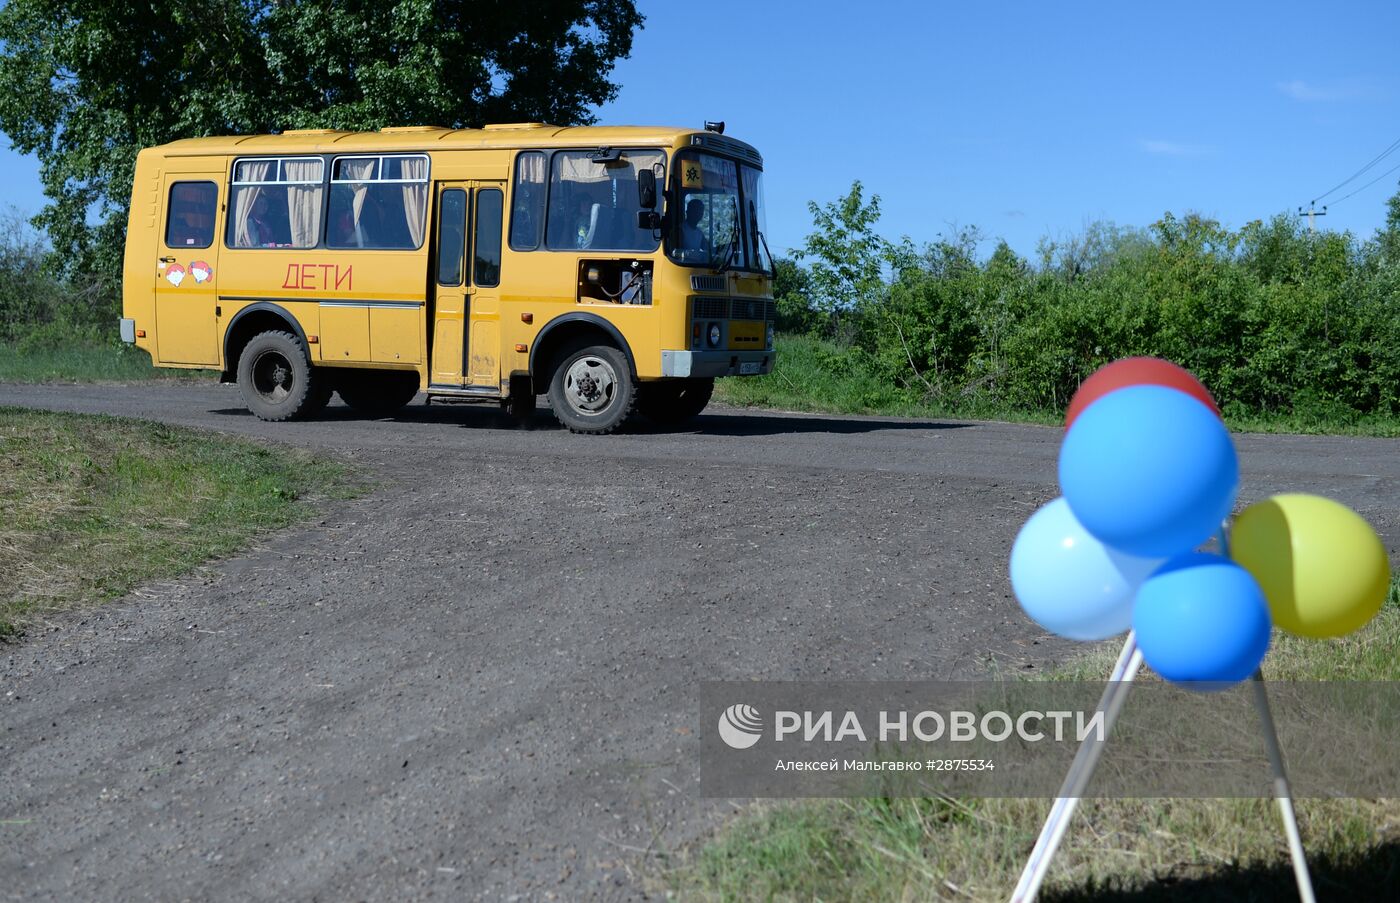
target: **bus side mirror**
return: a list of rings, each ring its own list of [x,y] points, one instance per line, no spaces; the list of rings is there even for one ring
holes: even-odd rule
[[[644,230],[657,231],[662,228],[662,215],[654,210],[643,210],[638,212],[638,228]]]
[[[652,170],[640,170],[637,175],[639,206],[644,210],[655,210],[657,203],[657,191],[656,176]]]

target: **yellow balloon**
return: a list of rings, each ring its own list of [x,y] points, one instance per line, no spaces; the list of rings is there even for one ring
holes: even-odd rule
[[[1390,564],[1381,540],[1369,524],[1352,510],[1330,499],[1306,494],[1281,494],[1248,507],[1236,520],[1231,535],[1231,557],[1254,576],[1264,591],[1275,623],[1291,633],[1312,638],[1338,637],[1352,632],[1367,624],[1384,602],[1390,582]]]

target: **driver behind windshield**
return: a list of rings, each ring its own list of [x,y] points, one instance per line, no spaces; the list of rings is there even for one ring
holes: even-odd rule
[[[703,232],[699,227],[700,220],[704,217],[704,202],[698,198],[692,198],[686,206],[685,217],[680,229],[680,249],[685,250],[696,250],[708,253],[710,248],[709,243]]]

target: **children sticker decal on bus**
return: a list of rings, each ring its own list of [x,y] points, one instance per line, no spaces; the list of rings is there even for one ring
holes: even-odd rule
[[[196,283],[202,284],[208,281],[212,275],[212,270],[208,263],[201,260],[196,260],[191,263],[189,267],[189,273],[194,279]]]
[[[180,263],[174,263],[169,265],[166,271],[165,276],[172,286],[179,287],[186,275],[186,269]]]
[[[695,161],[687,161],[682,168],[682,187],[689,188],[703,189],[704,185],[703,178],[703,170],[699,162]]]

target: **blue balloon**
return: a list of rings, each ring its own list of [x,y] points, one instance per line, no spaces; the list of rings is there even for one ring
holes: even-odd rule
[[[1162,563],[1161,559],[1138,558],[1113,550],[1100,543],[1076,520],[1066,500],[1060,497],[1035,512],[1018,533],[1010,556],[1010,577],[1015,596],[1028,616],[1050,632],[1072,639],[1090,641],[1102,640],[1128,630],[1131,622],[1134,593],[1146,578]]]
[[[1217,690],[1239,682],[1254,674],[1268,650],[1272,623],[1264,594],[1252,575],[1233,562],[1214,553],[1192,552],[1171,559],[1150,576],[1138,591],[1132,621],[1144,659],[1162,678],[1175,683],[1193,683],[1192,689]]]
[[[1060,487],[1076,517],[1099,540],[1117,549],[1141,557],[1166,558],[1195,548],[1215,533],[1232,508],[1238,485],[1238,460],[1229,433],[1213,411],[1184,392],[1158,385],[1139,385],[1116,390],[1095,401],[1079,415],[1065,437],[1059,457]]]

